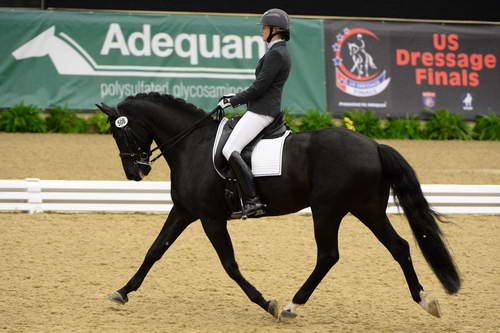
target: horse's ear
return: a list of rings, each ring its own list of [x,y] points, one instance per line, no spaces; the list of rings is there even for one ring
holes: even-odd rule
[[[110,117],[116,117],[117,112],[116,111],[114,108],[110,107],[103,103],[100,104],[102,105],[96,104],[96,105],[101,111]]]

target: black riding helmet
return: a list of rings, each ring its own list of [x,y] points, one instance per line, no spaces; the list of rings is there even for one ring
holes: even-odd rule
[[[289,30],[290,22],[288,15],[285,11],[277,8],[273,8],[265,12],[262,17],[260,22],[257,24],[262,25],[267,25],[271,27],[271,32],[267,39],[268,44],[274,36],[278,34],[282,34],[285,36],[285,40],[289,40],[290,36]],[[278,31],[274,32],[274,27],[280,28],[286,31]]]

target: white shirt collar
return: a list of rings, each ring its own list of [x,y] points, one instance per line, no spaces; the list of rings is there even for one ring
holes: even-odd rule
[[[268,47],[268,50],[275,44],[281,41],[283,41],[282,39],[279,39],[272,41],[269,43],[267,49]]]

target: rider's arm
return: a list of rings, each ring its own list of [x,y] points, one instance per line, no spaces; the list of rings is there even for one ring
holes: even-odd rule
[[[265,93],[272,83],[279,72],[283,63],[282,56],[279,52],[275,50],[271,50],[265,57],[262,67],[257,76],[256,79],[250,87],[232,97],[230,101],[232,106],[235,106],[243,104],[247,104],[248,102],[256,99],[264,93]]]

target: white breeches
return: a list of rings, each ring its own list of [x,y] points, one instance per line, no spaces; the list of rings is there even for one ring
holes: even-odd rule
[[[234,151],[241,152],[245,146],[249,143],[266,127],[275,119],[273,117],[259,114],[249,111],[247,111],[237,123],[229,137],[222,151],[222,152],[226,159],[229,159],[231,155]]]

